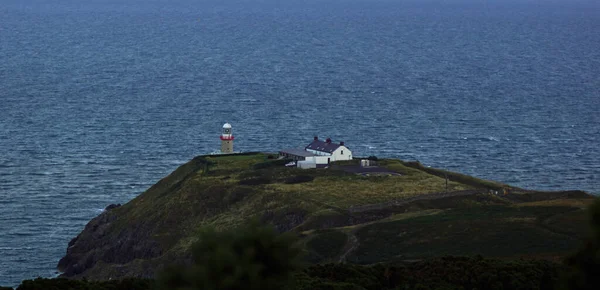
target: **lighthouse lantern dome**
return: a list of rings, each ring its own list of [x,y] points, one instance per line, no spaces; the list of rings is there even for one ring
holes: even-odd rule
[[[222,137],[228,138],[232,138],[232,128],[231,124],[227,123],[226,122],[223,126],[222,133]]]

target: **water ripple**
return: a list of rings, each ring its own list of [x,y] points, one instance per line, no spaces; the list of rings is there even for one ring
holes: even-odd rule
[[[269,151],[305,144],[314,134],[346,142],[357,156],[375,155],[421,161],[426,164],[535,189],[581,189],[600,192],[600,51],[598,1],[579,1],[567,7],[553,1],[532,0],[446,1],[327,0],[327,6],[321,1],[203,1],[88,1],[83,4],[76,1],[4,0],[0,8],[0,193],[0,258],[0,285],[14,285],[27,278],[54,276],[56,263],[65,252],[67,243],[108,204],[126,202],[194,156],[219,149],[218,133],[223,122],[234,123],[237,151]]]

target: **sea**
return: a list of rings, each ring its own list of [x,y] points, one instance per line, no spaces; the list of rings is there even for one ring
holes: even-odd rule
[[[16,286],[24,279],[57,276],[56,263],[66,253],[67,243],[110,203],[125,203],[193,157],[219,150],[221,126],[226,122],[232,123],[236,151],[272,151],[305,146],[316,136],[344,142],[356,155],[400,158],[531,189],[548,190],[578,189],[600,194],[600,0],[48,0],[0,0],[0,285]]]

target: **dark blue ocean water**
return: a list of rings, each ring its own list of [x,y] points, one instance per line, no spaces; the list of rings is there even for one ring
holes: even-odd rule
[[[581,189],[600,194],[600,2],[561,0],[293,0],[203,1],[181,0],[0,0],[0,285],[14,285],[27,278],[55,275],[55,264],[65,252],[68,241],[109,203],[125,203],[193,156],[219,149],[219,129],[224,122],[233,123],[236,150],[269,150],[304,145],[315,135],[343,141],[358,155],[398,157],[533,189]]]

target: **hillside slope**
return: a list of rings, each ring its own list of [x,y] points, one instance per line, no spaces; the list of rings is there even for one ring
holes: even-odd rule
[[[538,257],[555,259],[574,249],[585,233],[585,215],[583,210],[592,198],[584,192],[533,192],[450,172],[445,172],[398,160],[381,160],[378,167],[363,169],[356,165],[357,161],[340,163],[328,169],[300,169],[283,167],[284,160],[273,160],[264,152],[223,156],[199,156],[185,164],[125,205],[108,207],[106,211],[88,223],[83,231],[69,243],[66,255],[57,265],[65,277],[106,280],[129,276],[153,277],[156,271],[172,262],[189,262],[188,249],[203,226],[221,228],[236,227],[254,216],[272,224],[280,231],[297,231],[309,251],[308,259],[312,262],[349,262],[366,264],[384,261],[412,260],[443,255],[470,255],[479,254],[498,257]],[[489,194],[490,190],[500,190],[500,194]],[[509,189],[509,195],[501,194],[504,188]],[[445,176],[449,178],[447,186]]]

